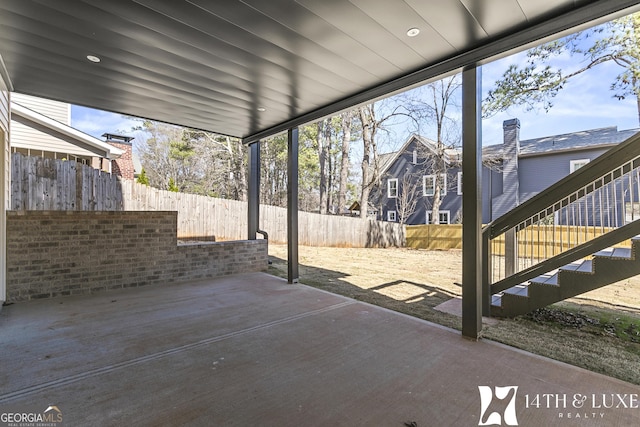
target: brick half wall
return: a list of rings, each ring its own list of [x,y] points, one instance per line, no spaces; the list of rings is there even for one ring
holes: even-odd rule
[[[7,211],[7,301],[16,301],[91,293],[97,291],[211,278],[227,275],[267,270],[267,240],[255,240],[216,242],[181,245],[177,244],[177,213],[165,211],[144,212],[40,211]]]

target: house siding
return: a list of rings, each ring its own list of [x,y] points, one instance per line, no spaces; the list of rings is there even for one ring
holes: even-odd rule
[[[503,193],[503,176],[499,172],[483,166],[482,171],[482,222],[486,224],[492,221],[492,198],[499,196]]]
[[[15,103],[39,113],[68,126],[71,124],[70,105],[71,104],[46,99],[22,94],[14,93],[11,100]]]
[[[12,131],[12,147],[21,149],[30,150],[31,155],[41,155],[41,152],[59,153],[58,158],[71,156],[82,157],[104,156],[104,152],[98,149],[90,147],[82,148],[77,141],[73,143],[66,141],[70,138],[61,134],[51,134],[50,129],[47,134],[42,130],[40,125],[28,121],[14,114],[11,121]]]
[[[0,310],[2,305],[2,302],[6,300],[6,210],[10,208],[10,144],[10,94],[8,86],[0,73],[0,166],[2,173],[0,180]]]
[[[379,186],[372,194],[372,202],[378,210],[378,219],[387,221],[389,211],[398,211],[397,222],[400,218],[396,198],[389,198],[387,192],[387,180],[398,178],[398,193],[400,194],[404,191],[403,184],[403,177],[407,174],[412,174],[411,182],[418,185],[416,193],[418,200],[414,211],[404,222],[409,225],[426,224],[427,213],[432,209],[433,196],[423,196],[423,176],[432,174],[430,168],[421,163],[425,161],[424,156],[418,160],[418,164],[413,164],[413,150],[424,150],[424,146],[413,138],[384,173]],[[454,224],[461,214],[461,197],[458,193],[457,173],[461,171],[459,167],[450,167],[447,171],[447,193],[441,202],[440,211],[450,211],[450,222]]]
[[[69,143],[69,138],[64,135],[53,135],[49,129],[44,129],[39,125],[14,114],[11,123],[12,128],[11,141],[13,149],[31,150],[31,155],[40,155],[44,152],[51,153],[58,153],[62,157],[68,158],[72,156],[81,157],[90,157],[104,155],[101,151],[89,146],[85,147],[79,146],[76,141]],[[59,122],[70,127],[70,104],[45,99],[19,94],[12,94],[12,102],[13,102]]]
[[[608,150],[604,149],[596,149],[594,150],[584,150],[565,152],[557,152],[546,155],[519,158],[519,169],[520,201],[522,203],[558,181],[566,176],[570,174],[570,160],[587,159],[593,160]]]

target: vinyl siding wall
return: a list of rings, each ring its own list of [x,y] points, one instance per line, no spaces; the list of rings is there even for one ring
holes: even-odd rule
[[[53,152],[62,154],[64,156],[71,155],[81,157],[94,157],[96,153],[67,142],[61,137],[50,135],[38,129],[38,126],[14,115],[11,124],[12,128],[11,143],[13,147],[32,150],[34,155],[40,155],[37,151]],[[12,102],[32,110],[68,126],[70,125],[70,104],[19,94],[12,94]]]
[[[0,73],[0,169],[1,173],[0,186],[0,308],[3,301],[6,301],[6,211],[9,207],[10,193],[9,194],[10,184],[10,147],[9,142],[10,120],[10,95],[7,86]]]
[[[584,150],[561,153],[557,152],[549,155],[530,157],[521,157],[519,161],[519,171],[520,203],[527,200],[571,173],[570,172],[570,164],[571,160],[587,159],[593,160],[608,150],[604,149],[598,149],[596,150]]]
[[[403,192],[402,183],[405,174],[411,174],[413,179],[418,180],[418,187],[416,193],[418,200],[414,213],[407,218],[406,225],[426,224],[427,212],[431,210],[433,197],[423,195],[423,176],[431,174],[429,167],[421,164],[426,159],[418,158],[418,165],[413,164],[413,152],[416,147],[415,141],[406,147],[405,151],[401,153],[382,178],[377,194],[372,195],[373,204],[378,208],[378,220],[388,221],[388,211],[397,211],[396,198],[387,198],[387,181],[394,178],[398,178],[398,193]],[[457,174],[461,169],[451,167],[447,172],[447,192],[440,206],[440,211],[450,211],[450,223],[455,223],[461,212],[461,204],[462,196],[458,195],[457,181]],[[399,221],[399,213],[397,213],[397,221]]]
[[[483,166],[482,169],[482,222],[486,224],[492,221],[492,197],[497,197],[503,193],[503,177],[502,173]]]
[[[12,93],[12,101],[22,106],[37,112],[66,125],[70,126],[71,122],[70,109],[70,104],[46,99],[25,95],[16,93]]]
[[[104,156],[104,152],[95,148],[86,146],[86,148],[80,147],[77,141],[75,143],[67,142],[70,138],[66,135],[54,133],[49,129],[47,134],[42,130],[40,125],[26,120],[13,114],[11,123],[12,131],[11,147],[22,149],[23,154],[30,154],[24,150],[31,150],[30,155],[36,156],[40,156],[42,151],[47,152],[58,153],[57,158],[70,158],[70,156],[83,157],[87,157]]]

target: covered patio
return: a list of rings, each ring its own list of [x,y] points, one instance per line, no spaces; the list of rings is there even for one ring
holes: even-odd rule
[[[9,198],[9,97],[16,92],[167,122],[242,138],[249,148],[248,240],[254,240],[259,230],[260,141],[280,133],[288,133],[288,281],[259,272],[177,284],[166,284],[13,304],[0,311],[0,413],[37,405],[57,407],[68,425],[399,425],[420,426],[443,425],[633,425],[639,424],[638,387],[479,339],[489,300],[481,275],[481,64],[563,34],[639,10],[639,0],[570,0],[438,1],[300,0],[212,2],[201,0],[163,2],[150,0],[40,2],[22,0],[0,2],[0,171],[0,302],[7,300],[6,212]],[[461,71],[463,75],[463,337],[458,332],[299,284],[297,226],[298,126]]]
[[[480,335],[482,314],[490,313],[490,293],[481,269],[483,249],[481,222],[481,130],[482,64],[574,31],[640,10],[639,0],[567,0],[544,2],[537,0],[506,0],[499,2],[401,0],[396,2],[359,0],[326,2],[285,0],[273,2],[239,1],[221,3],[198,0],[163,2],[148,0],[106,2],[82,0],[70,2],[7,1],[0,4],[0,128],[2,177],[0,187],[0,301],[7,301],[5,230],[10,188],[9,176],[10,92],[17,92],[199,129],[240,138],[249,148],[247,239],[254,240],[259,229],[260,140],[285,132],[288,136],[287,209],[289,283],[298,282],[298,127],[457,72],[462,73],[463,299],[463,335],[476,340]]]
[[[328,426],[390,426],[483,425],[495,411],[506,424],[510,396],[483,408],[478,386],[518,386],[514,407],[518,425],[639,425],[638,398],[640,387],[494,343],[460,339],[459,332],[394,312],[261,273],[254,273],[186,284],[139,288],[56,300],[31,301],[6,307],[0,314],[0,409],[56,405],[62,413],[64,425]]]

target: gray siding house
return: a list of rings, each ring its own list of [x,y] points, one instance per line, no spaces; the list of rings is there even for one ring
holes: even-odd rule
[[[618,131],[617,126],[588,130],[521,141],[519,137],[520,123],[517,118],[503,122],[504,136],[504,143],[483,148],[483,204],[483,222],[487,223],[503,215],[511,209],[598,157],[636,133],[638,129]],[[632,214],[633,210],[638,210],[638,186],[636,180],[631,183],[618,181],[603,188],[598,196],[576,202],[557,214],[554,219],[554,224],[569,225],[589,225],[618,226],[623,225]]]
[[[484,223],[491,222],[556,182],[599,156],[636,133],[638,129],[618,131],[616,126],[519,141],[520,122],[517,118],[503,122],[504,135],[502,144],[483,147],[483,198],[482,215]],[[413,134],[398,152],[382,155],[380,160],[381,166],[380,183],[372,193],[370,202],[379,219],[400,222],[402,206],[406,205],[407,185],[417,186],[417,190],[412,194],[416,207],[404,222],[411,225],[433,223],[430,219],[433,195],[430,191],[432,180],[429,152],[434,150],[435,142]],[[638,183],[634,181],[630,184],[619,182],[602,191],[602,197],[571,206],[554,217],[555,224],[579,224],[617,226],[640,214]],[[446,188],[441,206],[440,224],[461,222],[462,187],[459,160],[461,156],[459,150],[449,149],[446,153]]]
[[[435,142],[415,134],[410,136],[399,151],[380,155],[380,177],[379,185],[371,191],[370,204],[376,214],[377,219],[408,224],[422,224],[435,223],[431,217],[434,197],[435,181],[433,162],[437,160]],[[460,223],[461,209],[461,186],[460,151],[456,149],[444,149],[445,174],[441,178],[441,202],[438,220],[440,224]]]

